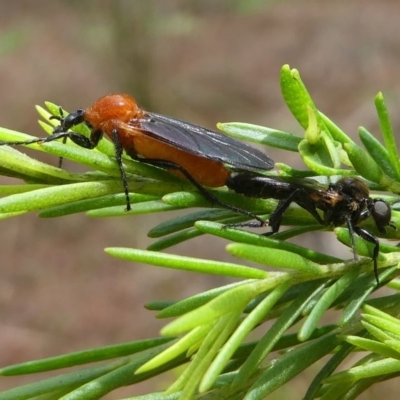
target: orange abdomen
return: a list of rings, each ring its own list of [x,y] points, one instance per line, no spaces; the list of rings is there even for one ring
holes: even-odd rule
[[[139,131],[134,135],[122,135],[120,138],[123,147],[129,155],[136,154],[146,159],[155,159],[172,162],[182,167],[200,184],[205,186],[214,187],[224,186],[227,179],[230,173],[222,163],[199,156],[191,154],[170,145],[147,136]],[[178,175],[182,176],[182,174],[178,172]]]
[[[204,157],[195,155],[179,149],[161,141],[155,139],[143,132],[135,129],[130,125],[125,124],[118,120],[111,120],[100,126],[101,130],[112,139],[112,132],[115,128],[118,132],[120,141],[125,151],[132,157],[138,156],[147,159],[152,159],[172,162],[182,167],[200,184],[205,186],[214,187],[224,186],[227,179],[230,174],[229,170],[221,163]],[[176,173],[180,176],[183,175],[177,171]]]

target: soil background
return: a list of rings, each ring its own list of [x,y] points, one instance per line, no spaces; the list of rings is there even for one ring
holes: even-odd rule
[[[217,122],[241,121],[267,126],[299,134],[303,132],[285,106],[279,89],[279,73],[283,63],[299,70],[317,105],[358,142],[357,129],[361,124],[381,139],[373,100],[378,91],[383,91],[390,109],[395,131],[399,131],[400,2],[394,0],[278,1],[243,0],[214,2],[209,0],[123,1],[118,0],[76,1],[21,0],[17,2],[3,1],[0,5],[0,126],[43,137],[34,106],[48,100],[62,105],[67,110],[84,108],[106,93],[126,92],[132,94],[143,108],[213,128]],[[155,319],[152,312],[145,310],[144,304],[153,300],[178,300],[228,282],[227,279],[127,263],[109,257],[103,251],[104,247],[123,246],[143,249],[152,242],[145,234],[151,227],[177,214],[165,214],[115,219],[91,219],[83,214],[56,219],[39,219],[34,213],[0,222],[0,366],[111,344],[157,336],[164,322]],[[203,237],[174,247],[169,252],[224,261],[236,261],[224,251],[225,241],[209,237]],[[325,252],[351,258],[350,251],[337,243],[331,232],[301,237],[302,243]],[[300,399],[320,366],[315,365],[269,398]],[[167,374],[155,381],[118,390],[106,398],[115,399],[164,388],[173,378]],[[398,399],[398,390],[393,381],[372,388],[360,399]],[[290,153],[265,149],[272,158],[302,168],[302,162]],[[37,380],[37,376],[0,378],[0,390]],[[56,165],[57,159],[40,155],[41,159]],[[82,170],[66,161],[65,168],[75,171]],[[13,181],[2,177],[1,184]]]

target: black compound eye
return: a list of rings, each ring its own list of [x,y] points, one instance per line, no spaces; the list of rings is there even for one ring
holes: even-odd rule
[[[377,199],[376,201],[375,199],[373,206],[371,210],[371,214],[380,232],[385,233],[385,226],[389,225],[390,224],[391,216],[391,209],[389,204],[385,201],[381,199]]]

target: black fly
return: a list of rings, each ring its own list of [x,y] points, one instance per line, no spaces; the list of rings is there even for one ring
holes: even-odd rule
[[[280,200],[275,210],[270,216],[268,224],[271,228],[271,232],[266,233],[269,235],[278,232],[285,212],[292,202],[307,210],[321,225],[332,225],[336,226],[347,225],[349,230],[355,259],[357,259],[355,248],[354,233],[374,245],[372,260],[374,264],[374,272],[377,283],[379,284],[377,261],[379,250],[379,240],[368,231],[357,225],[371,215],[380,233],[386,233],[385,226],[391,226],[391,207],[384,199],[374,199],[369,196],[369,189],[363,181],[354,177],[348,177],[342,178],[335,183],[325,187],[310,179],[304,179],[258,176],[243,173],[230,176],[226,183],[229,188],[248,197],[263,198],[272,198]],[[261,226],[257,223],[248,223],[240,226]],[[322,218],[318,211],[322,211]]]

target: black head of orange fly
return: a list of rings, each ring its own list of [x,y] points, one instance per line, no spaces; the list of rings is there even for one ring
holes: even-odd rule
[[[131,210],[127,180],[122,161],[123,150],[134,159],[152,165],[168,169],[179,175],[183,176],[195,185],[205,198],[211,202],[258,220],[262,226],[265,222],[250,212],[222,202],[204,187],[223,187],[232,172],[261,173],[274,167],[274,161],[260,151],[240,141],[215,131],[169,117],[142,110],[131,96],[124,94],[112,94],[102,97],[86,109],[79,109],[65,117],[59,116],[60,125],[55,128],[52,135],[46,138],[36,139],[30,141],[1,143],[12,145],[37,143],[69,138],[79,146],[89,149],[95,148],[105,133],[115,145],[116,158],[120,171],[127,203],[127,210]],[[89,137],[69,130],[80,123],[85,123],[90,129],[91,133]]]

